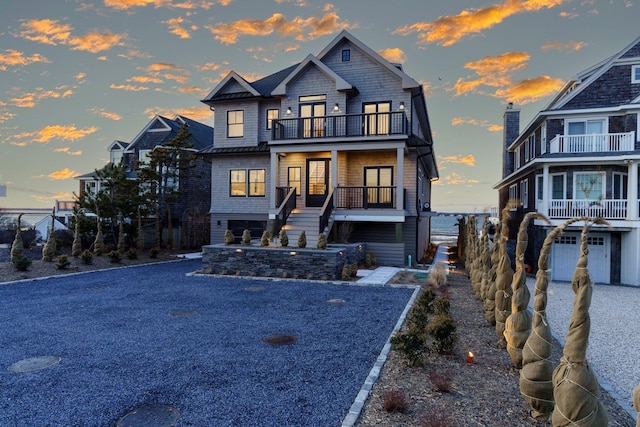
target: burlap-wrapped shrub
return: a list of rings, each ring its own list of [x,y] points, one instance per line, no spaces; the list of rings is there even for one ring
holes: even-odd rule
[[[21,235],[21,219],[24,214],[20,213],[17,220],[17,225],[16,232],[11,248],[10,255],[10,259],[11,263],[15,265],[18,260],[22,258],[23,255],[24,245]]]
[[[281,229],[279,235],[280,242],[282,247],[287,247],[289,244],[289,239],[285,229]]]
[[[505,324],[507,318],[511,312],[511,285],[513,277],[513,272],[510,259],[506,249],[509,233],[508,222],[510,215],[510,204],[506,205],[502,212],[501,221],[500,252],[500,256],[496,273],[496,278],[495,285],[496,289],[495,296],[495,327],[498,338],[498,348],[506,348],[506,340],[504,336]]]
[[[483,226],[483,234],[481,240],[481,279],[479,287],[479,291],[476,295],[476,298],[484,302],[486,295],[488,283],[488,276],[491,266],[491,252],[489,242],[489,238],[488,234],[489,230],[489,222],[486,217]]]
[[[635,411],[640,413],[640,388],[640,384],[634,388],[633,393],[633,404]],[[639,414],[637,419],[636,426],[636,427],[640,427],[640,414]]]
[[[574,304],[562,357],[552,376],[556,404],[552,417],[552,423],[554,427],[567,427],[571,426],[592,427],[608,426],[608,414],[599,399],[599,383],[586,358],[586,353],[590,331],[590,319],[589,310],[593,289],[593,283],[587,268],[588,258],[587,236],[591,221],[585,221],[581,237],[580,254],[572,280],[572,288],[575,294]],[[595,219],[593,223],[607,223],[601,219]]]
[[[528,225],[533,218],[544,219],[548,224],[548,220],[543,215],[533,212],[529,212],[524,217],[519,227],[517,238],[515,258],[516,268],[512,281],[512,285],[511,314],[506,318],[504,335],[507,343],[507,350],[512,360],[514,366],[519,370],[522,366],[522,349],[531,331],[532,315],[527,309],[530,298],[530,293],[526,284],[526,273],[524,261],[524,256],[528,243]]]
[[[299,248],[306,248],[307,242],[306,238],[306,234],[304,230],[299,234],[299,235],[297,243]]]
[[[466,221],[464,217],[460,217],[458,220],[458,230],[457,245],[458,257],[462,263],[465,263],[465,258],[466,236]]]
[[[224,244],[226,245],[230,245],[234,243],[235,243],[235,237],[230,229],[226,229],[224,235]]]
[[[82,249],[82,244],[80,232],[80,218],[77,214],[75,220],[74,237],[72,245],[71,255],[76,258],[82,254],[83,247]]]
[[[246,230],[243,230],[242,239],[242,244],[246,246],[250,246],[251,242],[251,234],[249,230],[248,229],[244,229]]]
[[[472,265],[472,272],[470,276],[475,295],[479,299],[483,270],[482,245],[481,237],[479,237],[475,229],[474,252],[474,257]],[[482,229],[485,230],[486,228],[486,217],[483,218]]]
[[[522,366],[519,383],[521,393],[532,409],[532,417],[542,420],[549,420],[554,407],[552,376],[554,367],[551,359],[553,337],[551,329],[546,316],[549,258],[552,243],[565,229],[568,225],[580,219],[572,219],[552,230],[545,238],[538,260],[534,297],[534,309],[532,319],[532,331],[526,341],[522,351]]]
[[[324,233],[320,233],[318,237],[317,246],[318,249],[326,249],[327,244],[327,240],[325,235]]]
[[[497,269],[500,257],[499,247],[501,225],[499,222],[496,226],[491,253],[491,267],[488,273],[484,303],[485,317],[487,321],[491,326],[495,326],[495,295],[496,289],[495,282],[497,274]]]
[[[48,231],[48,237],[43,248],[42,252],[43,256],[42,260],[47,262],[51,262],[56,252],[56,245],[54,236],[55,226],[55,208],[54,206],[51,216],[51,223],[50,227]]]
[[[269,246],[270,242],[270,234],[268,230],[264,230],[262,236],[261,235],[260,245],[261,247],[265,247]]]

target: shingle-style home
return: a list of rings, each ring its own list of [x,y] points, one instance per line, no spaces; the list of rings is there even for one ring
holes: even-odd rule
[[[209,126],[179,115],[172,119],[157,115],[151,119],[135,137],[129,142],[116,140],[108,147],[110,163],[126,165],[127,176],[131,179],[136,179],[140,165],[147,163],[149,159],[148,155],[152,150],[157,149],[175,138],[184,126],[190,135],[187,140],[191,146],[188,150],[194,154],[212,145],[213,141],[213,129]],[[179,200],[171,204],[172,214],[172,220],[179,223],[186,209],[191,214],[198,213],[203,216],[208,212],[211,193],[211,171],[210,164],[203,158],[197,157],[195,168],[183,171],[179,177],[171,177],[172,188],[179,190]],[[95,193],[100,191],[101,182],[97,179],[95,171],[76,177],[79,181],[79,196],[88,191]]]
[[[430,240],[430,219],[431,181],[439,179],[423,86],[404,73],[400,65],[391,63],[345,30],[317,55],[309,55],[301,62],[251,83],[235,72],[230,72],[202,101],[215,111],[215,146],[202,152],[212,162],[211,244],[221,243],[226,229],[232,230],[237,237],[248,228],[257,239],[266,228],[275,233],[284,226],[294,246],[300,230],[305,230],[310,247],[315,247],[315,241],[321,231],[335,241],[366,242],[366,251],[374,254],[379,263],[404,266],[411,255],[413,262],[420,260]]]
[[[589,235],[589,270],[595,282],[640,285],[640,223],[638,167],[640,156],[640,37],[619,52],[574,76],[541,112],[520,132],[519,127],[519,110],[510,104],[504,115],[504,141],[503,178],[495,187],[499,192],[501,209],[510,199],[517,202],[512,211],[515,220],[519,221],[525,212],[536,211],[546,216],[555,226],[571,218],[583,216],[606,218],[611,227],[594,225]],[[553,245],[551,261],[551,277],[555,280],[570,280],[579,254],[579,231],[581,224],[569,228]],[[528,246],[539,248],[541,239],[549,228],[537,220],[533,230],[537,244]],[[529,250],[526,261],[535,267],[537,251]]]

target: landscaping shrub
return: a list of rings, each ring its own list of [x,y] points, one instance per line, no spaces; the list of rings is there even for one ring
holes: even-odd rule
[[[434,300],[434,311],[436,315],[441,314],[449,314],[450,306],[450,299],[448,296],[444,295],[439,297]]]
[[[57,261],[55,264],[56,269],[66,269],[70,264],[70,260],[69,262],[68,257],[66,254],[62,254],[57,257]]]
[[[450,392],[454,376],[454,371],[450,369],[445,369],[441,371],[433,371],[428,374],[430,380],[436,391],[443,392]]]
[[[228,229],[227,229],[224,234],[224,244],[226,245],[230,245],[234,243],[235,243],[235,236],[234,236],[232,231]]]
[[[86,250],[82,253],[81,257],[82,263],[86,265],[91,265],[93,262],[93,254],[91,251],[87,250]]]
[[[457,426],[456,422],[453,420],[452,416],[448,413],[446,408],[441,408],[431,407],[428,411],[422,414],[419,419],[418,427],[452,427]]]
[[[14,263],[14,267],[15,267],[17,271],[27,271],[33,262],[27,257],[26,256],[22,256],[22,257],[16,259]]]
[[[159,255],[160,251],[159,247],[155,246],[150,250],[150,258],[155,259]]]
[[[306,248],[307,242],[306,238],[306,234],[304,230],[303,230],[300,234],[298,238],[298,247],[301,248]]]
[[[134,248],[130,248],[126,253],[127,258],[131,260],[134,260],[138,258],[138,254],[136,249]]]
[[[429,283],[438,288],[446,285],[447,281],[446,270],[446,265],[442,262],[437,262],[431,269],[428,278]]]
[[[424,355],[427,351],[426,340],[426,332],[413,324],[407,331],[399,332],[394,335],[390,340],[394,350],[399,351],[411,366],[422,366],[422,360]]]
[[[351,267],[348,265],[344,265],[342,269],[341,276],[341,280],[346,281],[350,281],[352,277],[351,272]]]
[[[285,230],[283,229],[282,229],[279,234],[280,242],[282,247],[287,247],[289,244],[289,239],[287,234]]]
[[[262,234],[260,243],[261,247],[265,247],[269,246],[270,240],[270,234],[268,230],[264,230],[263,234]]]
[[[324,233],[320,233],[318,237],[317,246],[318,249],[326,249],[327,244],[327,240],[325,235]]]
[[[401,413],[405,413],[409,406],[409,404],[405,395],[402,391],[396,390],[388,390],[382,393],[383,406],[384,410],[389,413],[396,412]]]
[[[116,250],[113,250],[108,253],[108,257],[110,258],[110,262],[113,263],[119,263],[122,259],[120,252]]]
[[[434,340],[433,347],[439,354],[450,354],[456,346],[459,336],[457,333],[457,327],[452,317],[447,314],[437,314],[427,328],[427,331]]]
[[[249,246],[251,243],[251,235],[249,230],[247,229],[246,228],[243,232],[242,237],[242,244],[246,246]]]

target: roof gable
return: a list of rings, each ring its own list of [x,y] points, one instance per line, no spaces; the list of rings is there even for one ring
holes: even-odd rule
[[[395,75],[401,79],[403,89],[411,89],[420,87],[420,84],[401,70],[395,65],[391,63],[351,34],[348,31],[344,30],[339,33],[337,37],[318,54],[317,58],[321,61],[345,40],[346,40],[365,54]]]
[[[136,151],[134,149],[137,144],[147,136],[147,133],[151,133],[170,132],[172,128],[169,123],[169,119],[156,115],[136,136],[128,146],[125,151],[129,153]]]
[[[314,66],[315,67],[335,82],[337,91],[343,91],[352,90],[354,87],[338,75],[318,59],[312,55],[308,55],[305,60],[300,63],[271,93],[272,96],[282,96],[286,95],[286,89],[288,84],[301,75],[310,67]]]
[[[249,84],[244,78],[234,71],[231,71],[205,98],[203,102],[219,99],[255,96],[260,96],[260,93]]]

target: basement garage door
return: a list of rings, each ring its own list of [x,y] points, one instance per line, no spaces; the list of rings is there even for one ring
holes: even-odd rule
[[[580,252],[580,234],[575,234],[567,233],[557,238],[552,247],[552,255],[551,259],[552,263],[551,279],[561,281],[571,281]],[[588,256],[588,267],[592,280],[597,283],[610,283],[610,261],[609,257],[610,249],[610,236],[607,234],[599,234],[595,233],[589,235],[587,239],[589,253]]]

